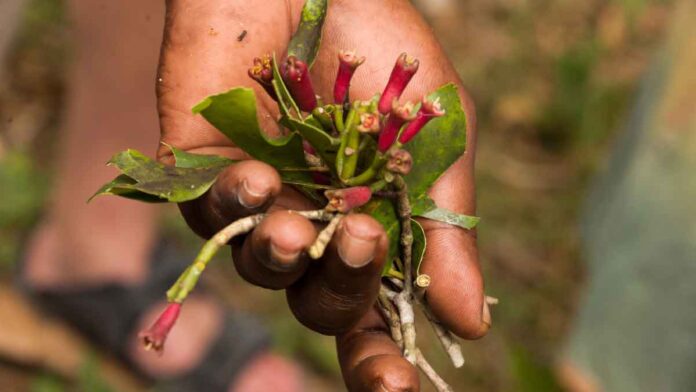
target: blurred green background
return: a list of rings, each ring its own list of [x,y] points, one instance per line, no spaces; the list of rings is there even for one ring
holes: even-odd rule
[[[494,327],[484,340],[463,343],[467,364],[460,370],[452,369],[424,323],[420,339],[431,339],[432,343],[423,345],[428,356],[459,391],[552,391],[560,389],[552,369],[573,320],[584,278],[584,267],[578,251],[577,221],[588,181],[604,164],[606,153],[633,99],[640,77],[649,65],[669,23],[672,1],[640,0],[587,1],[529,0],[423,0],[415,2],[435,30],[476,102],[480,132],[477,169],[479,230],[479,240],[488,294],[500,298],[500,304],[493,309]],[[28,0],[4,62],[5,74],[0,83],[0,283],[10,283],[13,263],[19,257],[22,241],[38,218],[51,183],[51,158],[60,139],[59,127],[65,90],[65,71],[71,52],[63,3],[57,0]],[[226,278],[212,282],[231,303],[262,316],[273,330],[278,349],[301,360],[311,372],[315,390],[342,390],[332,339],[307,332],[290,317],[282,295],[253,288],[237,279],[231,266],[222,265]],[[20,364],[0,351],[0,384],[3,390],[109,390],[91,363],[99,359],[85,352],[85,369],[74,377],[56,377],[48,369]],[[201,242],[187,233],[175,210],[170,208],[162,222],[163,230],[194,247]]]

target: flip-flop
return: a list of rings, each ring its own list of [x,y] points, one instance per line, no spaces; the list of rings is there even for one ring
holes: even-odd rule
[[[186,374],[166,380],[153,379],[142,372],[130,358],[127,351],[128,343],[143,313],[162,300],[165,292],[187,265],[189,260],[169,242],[161,241],[152,254],[149,276],[141,285],[128,286],[117,284],[110,284],[72,289],[40,290],[33,288],[23,278],[20,264],[17,282],[23,292],[43,310],[66,321],[95,343],[116,355],[136,373],[158,384],[158,390],[177,392],[207,392],[226,391],[241,369],[257,354],[268,347],[270,340],[265,328],[257,321],[245,315],[226,311],[224,324],[218,337],[213,342],[198,366]]]

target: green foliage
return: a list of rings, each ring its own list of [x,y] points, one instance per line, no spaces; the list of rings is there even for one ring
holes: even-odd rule
[[[481,218],[459,214],[443,208],[435,208],[420,215],[422,217],[454,225],[466,229],[472,229],[476,226],[480,219]]]
[[[113,392],[114,390],[104,378],[99,367],[99,359],[94,353],[90,353],[80,367],[78,377],[78,390],[84,392]]]
[[[291,40],[288,49],[288,55],[293,55],[306,63],[310,68],[313,63],[320,46],[323,25],[328,6],[328,0],[307,0],[302,10],[300,23],[297,30]]]
[[[155,161],[135,150],[130,149],[114,156],[107,164],[116,166],[123,174],[101,188],[92,197],[108,194],[149,202],[182,202],[192,200],[201,196],[212,186],[218,175],[228,164],[223,158],[199,156],[194,159],[193,154],[182,154],[178,152],[179,156],[187,167],[168,166]],[[190,167],[195,162],[206,162],[206,166]]]
[[[237,146],[256,159],[263,161],[279,169],[286,167],[306,167],[303,150],[301,137],[294,133],[276,138],[270,138],[262,131],[257,119],[256,99],[253,90],[246,88],[235,88],[224,93],[208,97],[193,108],[193,113],[200,113],[203,117],[231,140]],[[306,174],[296,173],[292,175],[307,179]]]
[[[52,374],[48,373],[40,373],[32,382],[30,388],[30,392],[63,392],[67,390],[63,382],[56,376]]]
[[[225,167],[230,165],[235,162],[235,161],[222,157],[213,155],[195,154],[184,151],[170,145],[162,143],[171,150],[175,158],[175,166],[181,168],[219,167],[220,166]]]
[[[47,184],[45,175],[38,173],[30,155],[19,151],[15,151],[7,154],[0,159],[0,182],[2,186],[2,201],[0,205],[0,267],[10,266],[19,252],[20,241],[24,231],[28,229],[37,219],[43,202]]]

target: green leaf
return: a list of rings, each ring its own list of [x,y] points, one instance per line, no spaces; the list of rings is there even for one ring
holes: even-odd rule
[[[371,215],[374,218],[383,226],[389,240],[389,244],[388,257],[383,269],[383,276],[387,273],[392,266],[394,259],[399,255],[400,233],[400,223],[396,213],[395,206],[391,200],[381,199],[374,199],[361,208],[361,212]]]
[[[153,203],[166,202],[168,201],[155,195],[151,195],[137,189],[137,181],[123,174],[118,176],[113,180],[103,186],[92,196],[87,200],[90,201],[97,196],[106,195],[112,195],[119,196],[135,200]]]
[[[405,146],[413,158],[413,167],[410,173],[405,177],[412,203],[425,197],[426,193],[436,181],[466,150],[467,119],[462,107],[457,88],[454,84],[448,84],[439,88],[429,96],[430,100],[439,98],[442,108],[446,110],[446,115],[431,120],[410,143]]]
[[[224,134],[237,146],[256,159],[263,161],[279,169],[283,167],[306,167],[301,138],[295,133],[286,136],[275,138],[268,137],[261,129],[257,121],[256,101],[253,91],[247,88],[235,88],[227,92],[209,97],[194,107],[194,113],[200,113],[203,117]],[[305,173],[292,173],[295,178],[308,178]]]
[[[411,201],[412,216],[423,216],[423,214],[438,208],[435,203],[431,198],[426,195],[420,195],[419,197]]]
[[[481,219],[478,217],[465,215],[456,213],[446,209],[440,208],[436,208],[421,214],[418,216],[454,225],[466,229],[473,229]]]
[[[215,181],[218,175],[226,166],[220,165],[209,167],[200,167],[190,168],[166,166],[151,159],[136,150],[130,149],[115,155],[107,164],[115,166],[123,173],[114,180],[102,187],[93,197],[104,194],[112,194],[149,202],[182,202],[196,199],[205,193]]]
[[[293,55],[306,63],[310,68],[313,63],[319,49],[323,25],[327,10],[328,4],[328,0],[307,0],[302,10],[300,22],[297,30],[291,40],[288,49],[288,55]]]
[[[312,117],[309,117],[303,122],[290,118],[285,117],[281,119],[281,123],[290,129],[297,132],[313,146],[319,155],[329,167],[333,168],[338,147],[339,140],[331,137],[321,129],[309,124],[306,121]]]
[[[411,224],[413,235],[412,260],[412,266],[416,276],[420,275],[419,269],[424,256],[427,244],[425,233],[423,228],[418,221],[412,219]]]
[[[190,168],[213,167],[221,166],[226,167],[236,162],[236,161],[223,157],[214,155],[196,154],[187,152],[165,143],[162,143],[171,150],[175,158],[175,166],[181,168]]]
[[[293,98],[283,80],[279,70],[279,66],[274,53],[272,62],[273,78],[272,83],[278,99],[278,106],[282,116],[284,117],[291,118],[302,119],[302,113]],[[291,113],[291,108],[296,115],[293,117]]]

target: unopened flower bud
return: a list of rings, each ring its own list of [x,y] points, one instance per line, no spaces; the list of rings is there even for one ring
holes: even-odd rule
[[[432,101],[430,101],[424,96],[421,107],[416,116],[416,118],[407,125],[399,138],[400,143],[405,144],[412,140],[431,119],[435,117],[439,117],[444,115],[445,111],[441,106],[438,98]]]
[[[415,117],[413,113],[413,104],[409,102],[403,105],[399,105],[398,100],[395,99],[392,103],[391,112],[387,118],[386,122],[382,131],[379,136],[378,143],[378,150],[383,153],[385,152],[393,145],[397,138],[399,131],[405,122],[413,120]]]
[[[358,186],[354,187],[332,190],[326,190],[325,195],[329,201],[326,210],[332,212],[337,212],[346,213],[367,203],[371,199],[372,193],[369,187],[365,186]]]
[[[181,303],[170,303],[152,326],[148,329],[139,333],[138,336],[142,341],[146,350],[155,350],[160,356],[163,351],[165,342],[170,331],[174,325],[179,315],[181,307]]]
[[[389,152],[388,161],[386,165],[386,169],[391,172],[403,175],[405,175],[409,173],[413,165],[413,160],[411,155],[408,151],[401,149],[395,149]]]
[[[369,113],[364,113],[360,114],[360,122],[357,127],[357,130],[362,133],[377,133],[381,130],[380,122],[380,118],[378,113],[371,113],[367,112]]]
[[[280,71],[288,90],[296,102],[299,108],[306,112],[311,112],[317,105],[317,100],[310,77],[308,67],[306,63],[298,59],[294,56],[289,56],[283,64]]]
[[[357,57],[354,51],[340,51],[338,55],[339,61],[339,66],[334,88],[334,102],[341,105],[347,98],[351,80],[355,71],[365,60],[365,56]]]
[[[272,59],[270,55],[266,54],[260,58],[257,57],[253,59],[253,67],[248,70],[248,75],[260,84],[269,95],[275,100],[277,99],[272,83],[273,78],[272,63]]]
[[[390,110],[393,100],[399,98],[411,79],[418,69],[419,65],[419,61],[417,59],[408,57],[406,53],[402,53],[398,58],[390,76],[389,80],[380,98],[378,107],[381,114],[387,114]]]

